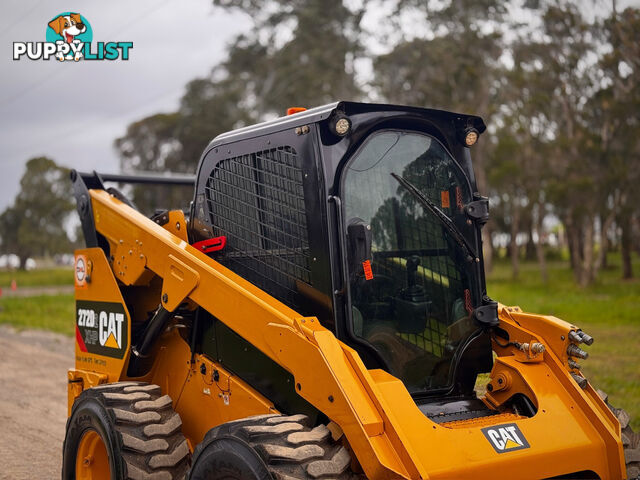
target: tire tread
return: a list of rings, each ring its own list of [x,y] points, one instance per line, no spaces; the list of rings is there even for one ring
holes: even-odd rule
[[[271,476],[275,480],[329,479],[336,480],[353,480],[365,478],[353,473],[350,468],[351,456],[345,447],[333,440],[328,429],[325,425],[312,426],[308,417],[304,415],[276,415],[255,416],[226,423],[212,429],[206,434],[204,439],[196,448],[193,455],[193,465],[197,462],[199,456],[212,442],[227,437],[235,437],[247,443],[256,451],[267,467]]]
[[[85,398],[90,397],[102,403],[112,421],[120,442],[120,451],[127,469],[126,478],[133,480],[182,480],[186,477],[189,459],[189,448],[180,428],[182,424],[180,417],[172,408],[172,399],[167,395],[162,395],[160,386],[139,382],[128,381],[107,384],[85,390],[77,399],[76,403]]]
[[[609,403],[607,394],[601,390],[596,391],[602,399],[614,414],[620,423],[621,427],[622,441],[624,449],[625,460],[628,480],[640,480],[640,432],[637,433],[633,431],[630,425],[630,415],[623,409],[614,407]]]

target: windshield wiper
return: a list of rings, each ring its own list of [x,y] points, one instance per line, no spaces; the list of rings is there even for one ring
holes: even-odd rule
[[[446,214],[445,214],[430,200],[412,184],[404,178],[392,172],[390,173],[403,187],[419,201],[422,206],[428,210],[438,219],[454,241],[466,255],[469,262],[478,261],[478,256],[474,253],[474,249],[467,241],[464,236]]]

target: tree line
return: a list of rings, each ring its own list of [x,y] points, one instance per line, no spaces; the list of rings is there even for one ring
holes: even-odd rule
[[[632,252],[640,248],[640,216],[635,207],[640,195],[640,8],[618,9],[616,0],[396,0],[359,2],[334,0],[212,0],[215,7],[247,13],[254,25],[234,38],[227,48],[226,59],[213,67],[209,75],[189,81],[177,111],[158,113],[132,123],[115,143],[123,170],[194,172],[203,149],[216,134],[280,115],[289,106],[316,106],[340,99],[400,103],[482,115],[489,128],[472,152],[480,192],[491,197],[492,220],[484,229],[485,258],[489,269],[495,254],[508,254],[516,278],[522,258],[537,259],[543,279],[547,279],[546,259],[557,251],[567,250],[576,283],[586,286],[595,280],[600,269],[607,267],[607,252],[616,249],[621,253],[623,278],[633,277]],[[187,205],[192,191],[152,189],[145,187],[132,190],[134,202],[147,213],[160,206]]]

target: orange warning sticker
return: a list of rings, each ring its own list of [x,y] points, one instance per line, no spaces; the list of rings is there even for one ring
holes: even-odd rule
[[[442,191],[441,194],[441,204],[443,208],[449,208],[450,206],[450,204],[449,191]]]
[[[366,280],[370,280],[373,279],[373,276],[371,264],[370,260],[366,260],[362,263],[365,277]]]

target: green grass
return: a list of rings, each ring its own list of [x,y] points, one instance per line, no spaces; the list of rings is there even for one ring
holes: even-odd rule
[[[10,271],[4,270],[0,271],[0,288],[5,289],[9,288],[12,280],[16,280],[18,288],[30,286],[48,286],[73,285],[74,278],[72,268],[55,268],[53,269],[47,269],[27,271],[15,270],[17,271]]]
[[[632,426],[636,431],[640,430],[640,341],[640,279],[624,281],[620,279],[619,257],[612,256],[610,268],[601,272],[596,283],[586,288],[576,287],[567,263],[557,262],[549,264],[549,284],[543,284],[536,263],[523,263],[518,280],[511,279],[510,265],[505,262],[497,262],[492,273],[488,277],[488,292],[491,297],[505,305],[517,305],[526,311],[554,315],[581,328],[595,338],[594,345],[586,348],[590,355],[589,359],[582,361],[584,374],[596,388],[600,388],[608,393],[611,403],[628,411],[632,418]],[[634,272],[640,276],[640,260],[636,257],[634,261]]]
[[[0,297],[0,323],[7,323],[19,328],[44,329],[68,335],[74,335],[74,314],[75,306],[73,294],[59,295],[25,297]]]

